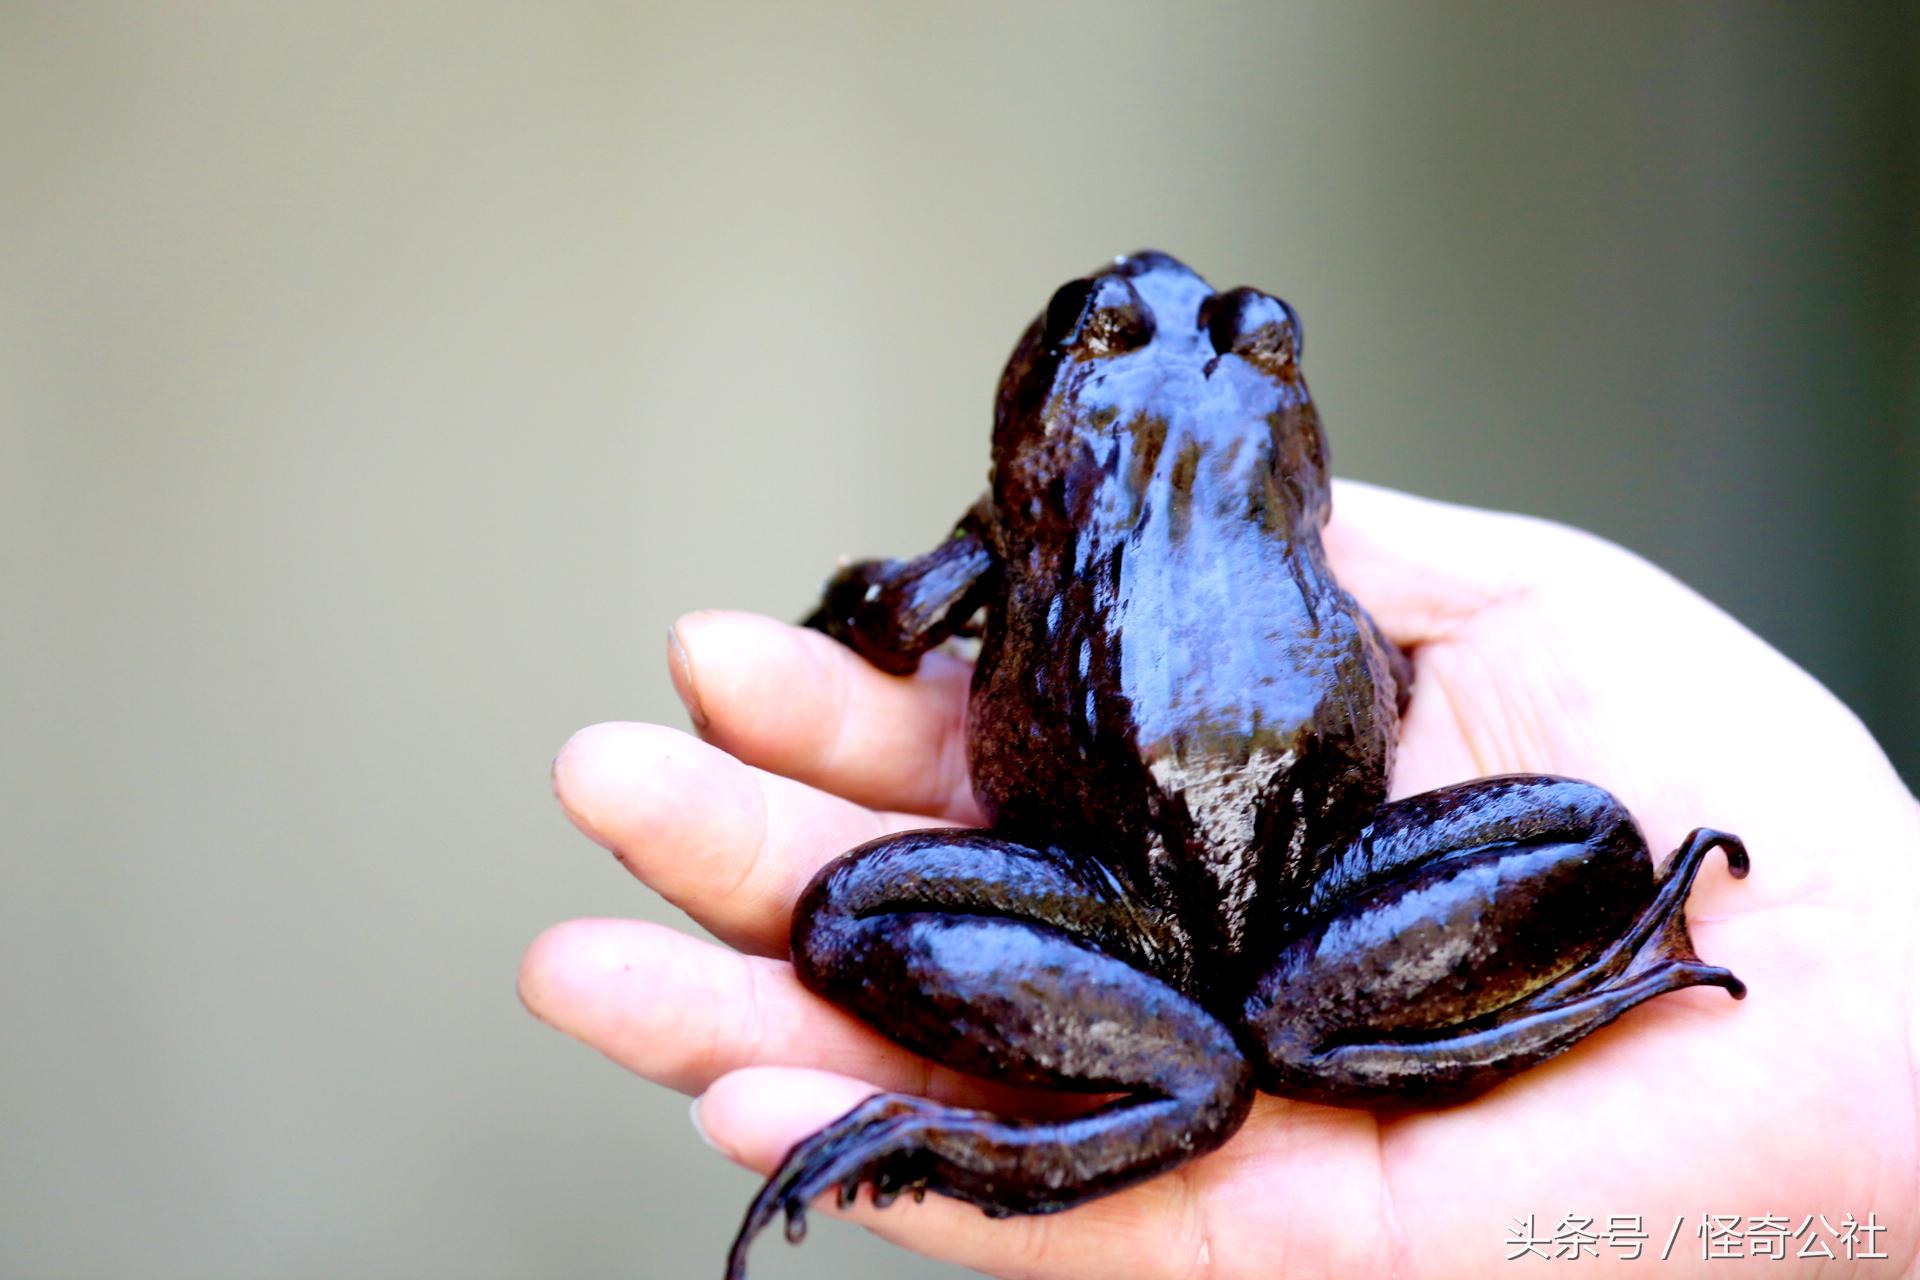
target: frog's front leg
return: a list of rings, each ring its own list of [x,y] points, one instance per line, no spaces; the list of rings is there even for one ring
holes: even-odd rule
[[[884,671],[901,675],[915,670],[921,655],[961,631],[992,591],[998,566],[989,542],[989,504],[984,497],[956,526],[951,536],[933,551],[911,560],[863,560],[846,565],[825,586],[821,602],[802,624],[832,635]]]
[[[794,1147],[752,1204],[730,1256],[728,1277],[739,1280],[751,1237],[783,1211],[797,1240],[809,1201],[831,1189],[846,1203],[864,1182],[873,1184],[878,1205],[902,1190],[928,1189],[973,1203],[992,1216],[1055,1211],[1130,1184],[1219,1145],[1238,1128],[1251,1103],[1252,1071],[1225,1025],[1152,970],[1177,940],[1096,865],[1056,850],[1031,848],[984,832],[945,830],[901,834],[866,845],[823,870],[801,900],[793,929],[793,959],[803,983],[908,1047],[955,1069],[1012,1084],[1123,1096],[1068,1119],[1028,1120],[883,1093]]]
[[[1718,985],[1739,998],[1745,988],[1729,971],[1700,962],[1687,933],[1683,911],[1686,892],[1708,851],[1724,847],[1734,876],[1746,874],[1747,854],[1736,838],[1705,830],[1693,834],[1656,878],[1644,840],[1618,801],[1596,786],[1564,779],[1528,776],[1481,780],[1390,804],[1324,873],[1305,924],[1255,984],[1244,1008],[1249,1029],[1264,1051],[1260,1084],[1272,1092],[1344,1104],[1447,1101],[1476,1092],[1565,1049],[1645,999],[1691,985]]]

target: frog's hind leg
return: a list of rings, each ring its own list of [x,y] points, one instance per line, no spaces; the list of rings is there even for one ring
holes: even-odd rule
[[[1555,1055],[1644,1000],[1691,985],[1716,985],[1739,997],[1745,988],[1728,970],[1700,962],[1686,930],[1683,908],[1688,889],[1709,851],[1724,848],[1735,877],[1747,871],[1746,851],[1734,837],[1704,829],[1692,835],[1658,876],[1640,831],[1617,800],[1592,784],[1542,776],[1511,776],[1449,787],[1389,804],[1354,842],[1331,857],[1316,883],[1306,918],[1247,995],[1244,1023],[1260,1050],[1261,1086],[1271,1092],[1348,1105],[1443,1102],[1463,1097]]]
[[[808,1202],[831,1189],[846,1204],[866,1182],[883,1205],[901,1191],[931,1190],[972,1203],[992,1216],[1052,1212],[1129,1185],[1219,1145],[1239,1127],[1251,1103],[1253,1074],[1227,1026],[1154,971],[1156,930],[1144,909],[1092,863],[973,831],[929,831],[890,837],[857,850],[821,873],[799,903],[793,937],[793,960],[805,985],[917,1051],[956,1069],[1013,1084],[1122,1095],[1070,1119],[1026,1120],[894,1094],[877,1095],[793,1148],[752,1204],[730,1255],[728,1277],[739,1280],[751,1238],[783,1212],[789,1237],[799,1239]]]

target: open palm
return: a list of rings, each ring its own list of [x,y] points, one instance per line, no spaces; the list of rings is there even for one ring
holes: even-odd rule
[[[1618,548],[1566,528],[1342,484],[1326,542],[1338,577],[1416,662],[1393,795],[1502,772],[1554,773],[1598,782],[1625,801],[1658,854],[1701,824],[1739,833],[1753,854],[1753,876],[1737,884],[1710,862],[1688,902],[1698,952],[1748,982],[1744,1004],[1708,988],[1672,993],[1639,1007],[1562,1056],[1458,1107],[1388,1115],[1260,1097],[1246,1126],[1221,1149],[1168,1175],[1061,1215],[994,1222],[951,1200],[847,1212],[900,1244],[1000,1276],[1154,1278],[1481,1274],[1541,1239],[1532,1255],[1583,1252],[1583,1268],[1651,1267],[1669,1245],[1673,1270],[1728,1266],[1702,1254],[1752,1249],[1724,1232],[1703,1243],[1703,1223],[1814,1217],[1769,1274],[1846,1274],[1844,1217],[1885,1227],[1855,1239],[1859,1270],[1890,1277],[1920,1258],[1920,1080],[1914,1069],[1920,810],[1860,723],[1817,683],[1687,589]],[[882,675],[825,637],[751,615],[707,613],[682,620],[669,659],[701,739],[657,726],[611,723],[580,732],[555,761],[555,788],[570,816],[630,869],[737,951],[636,921],[578,920],[545,932],[522,962],[522,997],[537,1015],[651,1079],[703,1096],[696,1113],[711,1142],[763,1172],[794,1143],[878,1088],[1018,1111],[1044,1105],[915,1057],[801,988],[783,958],[793,901],[820,865],[875,835],[942,822],[977,823],[960,735],[969,668],[936,652],[911,679]],[[1816,1237],[1841,1261],[1795,1260]],[[1624,1239],[1633,1218],[1647,1237],[1636,1260]]]

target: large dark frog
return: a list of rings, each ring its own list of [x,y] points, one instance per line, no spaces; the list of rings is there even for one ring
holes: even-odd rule
[[[1737,876],[1748,864],[1737,838],[1702,828],[1656,873],[1644,838],[1618,800],[1592,784],[1547,776],[1490,777],[1387,803],[1389,773],[1411,666],[1331,575],[1319,535],[1330,510],[1325,438],[1300,370],[1301,324],[1288,304],[1247,287],[1220,293],[1172,257],[1142,252],[1062,287],[1017,343],[996,395],[991,491],[923,558],[855,563],[837,575],[810,622],[890,672],[912,671],[923,652],[983,620],[965,732],[973,783],[988,829],[907,832],[865,844],[823,869],[797,904],[791,955],[804,984],[913,1050],[960,1070],[1016,1084],[1121,1096],[1069,1119],[1020,1120],[892,1094],[875,1097],[795,1147],[752,1205],[728,1263],[739,1280],[750,1239],[782,1209],[797,1240],[811,1198],[873,1184],[876,1202],[929,1188],[999,1215],[1057,1211],[1131,1184],[1219,1146],[1242,1124],[1255,1090],[1350,1106],[1429,1104],[1462,1098],[1551,1056],[1650,997],[1700,983],[1744,994],[1731,972],[1701,963],[1688,938],[1682,903],[1706,853],[1720,847]]]

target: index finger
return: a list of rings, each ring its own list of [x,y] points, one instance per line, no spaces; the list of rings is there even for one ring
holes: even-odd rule
[[[924,814],[961,823],[981,822],[968,777],[962,733],[972,664],[938,651],[926,655],[913,676],[887,675],[824,634],[754,614],[711,610],[688,614],[676,623],[669,635],[669,664],[675,684],[702,738],[749,764],[822,789],[862,805]]]

